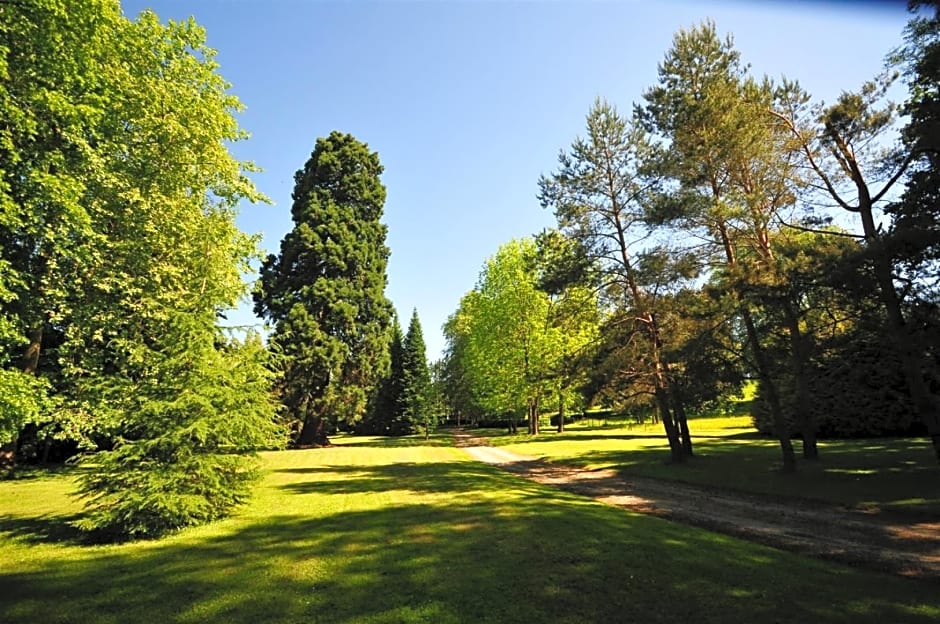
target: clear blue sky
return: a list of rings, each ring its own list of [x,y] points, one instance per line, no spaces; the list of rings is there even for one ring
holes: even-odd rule
[[[536,199],[538,175],[553,171],[558,153],[582,131],[585,115],[596,96],[603,96],[626,111],[656,79],[657,68],[676,30],[712,17],[721,33],[732,33],[738,48],[755,73],[796,78],[814,95],[830,101],[843,89],[852,89],[881,70],[885,54],[899,43],[907,17],[903,2],[676,2],[672,1],[548,2],[527,1],[323,2],[310,0],[125,0],[122,4],[129,18],[150,7],[164,20],[193,16],[207,30],[209,45],[217,50],[220,71],[247,108],[239,122],[253,137],[232,147],[238,158],[256,162],[265,172],[253,176],[258,187],[275,202],[273,206],[244,205],[238,222],[244,231],[264,233],[263,248],[274,253],[289,228],[293,175],[309,157],[316,139],[335,129],[351,133],[380,154],[388,194],[384,220],[389,229],[388,294],[406,325],[412,309],[418,308],[431,360],[445,347],[440,328],[466,291],[473,287],[484,260],[508,239],[530,235],[555,222],[552,214],[540,208]],[[230,319],[239,323],[257,322],[247,305]]]

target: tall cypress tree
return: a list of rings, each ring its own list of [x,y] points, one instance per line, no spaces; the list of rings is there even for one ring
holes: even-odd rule
[[[340,421],[355,422],[364,412],[367,398],[374,388],[386,354],[391,307],[384,293],[389,252],[385,242],[387,227],[380,222],[387,192],[379,177],[383,170],[378,155],[351,135],[334,131],[328,137],[319,139],[309,160],[295,175],[292,211],[294,227],[281,241],[280,252],[265,259],[255,297],[255,312],[274,323],[271,343],[282,359],[281,397],[290,415],[300,423],[298,446],[328,445],[327,432]]]

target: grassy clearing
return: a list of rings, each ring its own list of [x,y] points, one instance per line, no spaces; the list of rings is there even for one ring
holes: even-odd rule
[[[748,417],[693,419],[690,424],[697,457],[686,465],[667,465],[668,448],[660,425],[638,425],[619,427],[571,426],[561,435],[552,432],[533,437],[521,435],[509,436],[501,431],[487,430],[492,443],[513,451],[592,469],[613,468],[626,473],[777,495],[824,500],[852,506],[890,509],[940,516],[940,488],[936,487],[938,472],[929,442],[925,439],[895,438],[820,441],[819,446],[822,461],[817,463],[800,461],[796,475],[781,475],[778,442],[755,433]],[[799,441],[794,441],[799,454]]]
[[[0,482],[0,619],[4,623],[66,622],[331,622],[677,622],[808,621],[831,622],[935,622],[940,616],[940,599],[933,585],[837,566],[621,510],[526,481],[469,459],[463,451],[432,441],[349,438],[335,448],[265,454],[267,476],[252,502],[237,517],[158,541],[109,546],[83,546],[66,523],[80,513],[79,503],[69,497],[70,475]]]

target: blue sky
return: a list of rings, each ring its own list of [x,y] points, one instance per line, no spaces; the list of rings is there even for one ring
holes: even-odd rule
[[[527,236],[555,223],[551,213],[540,208],[536,199],[538,175],[553,171],[558,153],[582,131],[585,115],[596,96],[605,97],[626,112],[655,81],[657,68],[676,30],[712,17],[721,33],[732,33],[737,47],[756,73],[795,78],[816,97],[832,101],[842,89],[852,89],[881,70],[885,54],[899,43],[907,16],[903,2],[633,2],[516,1],[324,2],[313,0],[126,0],[121,3],[129,18],[150,7],[164,20],[193,17],[207,29],[209,45],[217,50],[220,71],[247,108],[239,122],[253,137],[232,147],[236,156],[264,168],[253,180],[275,205],[244,205],[238,222],[245,231],[263,233],[263,248],[274,253],[289,228],[293,175],[309,157],[316,139],[335,129],[351,133],[380,154],[388,194],[384,220],[389,229],[388,294],[406,325],[413,307],[419,310],[430,359],[436,359],[445,345],[439,329],[465,292],[473,287],[485,259],[510,238]],[[230,319],[239,324],[258,323],[247,305]]]

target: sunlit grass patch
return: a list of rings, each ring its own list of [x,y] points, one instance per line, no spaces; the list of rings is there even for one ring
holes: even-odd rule
[[[552,432],[537,436],[501,435],[492,438],[492,443],[511,451],[592,469],[612,468],[627,473],[769,494],[825,500],[852,506],[891,508],[923,514],[940,515],[940,489],[934,487],[936,467],[929,441],[917,438],[887,438],[856,440],[824,440],[819,442],[821,461],[811,462],[800,459],[800,440],[793,440],[799,460],[796,475],[780,475],[780,449],[775,439],[759,435],[751,426],[749,417],[693,419],[690,423],[696,457],[684,465],[669,464],[668,446],[660,425],[638,425],[620,428],[569,427],[562,435]]]

